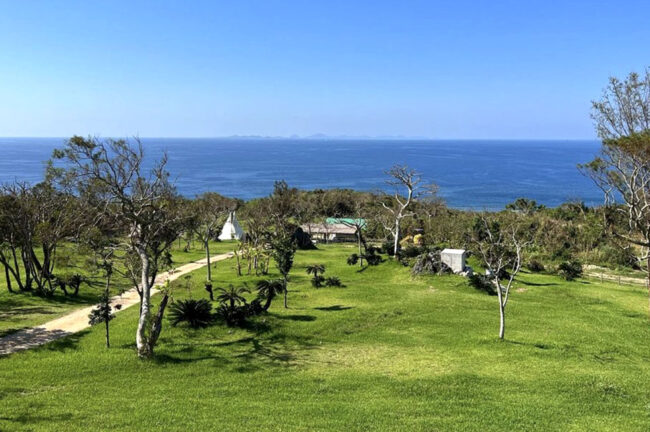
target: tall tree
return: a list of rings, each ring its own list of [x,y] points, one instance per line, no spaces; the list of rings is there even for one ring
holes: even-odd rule
[[[605,221],[606,225],[616,237],[624,241],[634,252],[638,260],[645,264],[648,283],[649,319],[650,317],[650,69],[646,69],[644,76],[632,72],[623,81],[612,76],[600,100],[592,102],[592,115],[598,135],[602,141],[600,155],[590,162],[579,167],[582,172],[591,178],[603,192],[607,211]],[[626,220],[625,227],[612,223],[618,215]]]
[[[284,307],[288,309],[288,287],[289,273],[293,266],[293,262],[296,249],[296,243],[290,236],[286,235],[282,236],[277,236],[272,239],[271,244],[272,251],[271,254],[276,264],[277,268],[281,274],[283,279],[284,303]]]
[[[207,282],[212,282],[212,277],[210,246],[210,241],[215,239],[218,235],[219,228],[223,222],[224,217],[229,212],[235,210],[236,202],[219,194],[211,192],[206,192],[197,198],[194,202],[194,206],[198,223],[196,229],[199,238],[203,244],[206,255],[207,267]]]
[[[65,164],[60,167],[50,166],[50,174],[64,187],[74,186],[81,197],[96,202],[105,214],[119,221],[128,231],[128,246],[133,255],[138,257],[140,274],[138,290],[141,298],[140,313],[136,334],[137,353],[141,357],[152,356],[162,328],[162,320],[169,298],[169,290],[164,290],[156,315],[152,317],[151,291],[157,273],[169,258],[169,248],[181,231],[182,225],[175,188],[169,183],[165,156],[148,171],[144,166],[144,152],[142,144],[136,138],[135,143],[125,140],[86,138],[75,136],[66,142],[65,147],[54,152],[53,158],[65,160]]]
[[[482,214],[476,219],[473,229],[473,240],[480,259],[482,263],[488,271],[490,277],[496,288],[499,307],[500,324],[499,339],[505,339],[505,312],[511,288],[515,278],[521,268],[524,248],[529,244],[525,239],[525,231],[519,228],[518,224],[513,221],[504,226],[500,222],[486,214]],[[502,283],[505,277],[506,283]]]
[[[390,219],[384,223],[384,227],[390,232],[394,240],[393,250],[395,258],[398,258],[399,244],[401,233],[401,225],[404,218],[412,217],[415,213],[411,209],[413,203],[419,199],[432,194],[436,189],[435,185],[423,185],[421,175],[417,171],[406,166],[396,165],[384,173],[389,177],[386,183],[393,189],[392,194],[386,194],[380,202]]]

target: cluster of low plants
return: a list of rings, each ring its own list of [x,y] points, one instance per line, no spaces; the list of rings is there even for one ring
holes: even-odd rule
[[[485,275],[474,273],[468,277],[468,281],[471,286],[476,289],[484,292],[490,295],[497,295],[496,287],[492,279]]]
[[[248,302],[245,296],[251,292],[247,287],[230,285],[226,287],[218,288],[215,299],[211,283],[205,283],[206,289],[210,293],[211,300],[203,299],[184,299],[173,302],[169,309],[169,318],[173,327],[185,322],[190,328],[204,328],[219,320],[230,326],[242,326],[246,324],[248,318],[259,315],[267,311],[275,298],[283,293],[285,289],[283,279],[265,279],[257,282],[256,287],[257,295],[252,301]],[[327,278],[326,283],[340,283],[337,277]],[[213,310],[212,298],[219,303]]]
[[[564,279],[568,281],[572,281],[579,278],[583,275],[583,270],[582,265],[579,261],[575,260],[571,260],[569,261],[565,261],[559,264],[557,270],[557,274]]]
[[[306,270],[307,274],[312,275],[311,283],[314,288],[319,288],[324,286],[329,287],[342,287],[343,285],[339,278],[334,276],[330,277],[324,277],[323,275],[326,270],[325,266],[322,264],[313,264],[308,266]]]
[[[347,265],[357,265],[360,261],[365,264],[369,266],[377,266],[382,262],[382,258],[380,254],[381,249],[372,246],[368,246],[365,251],[366,252],[359,255],[358,253],[354,253],[348,256],[347,261]]]
[[[451,269],[446,264],[442,262],[441,257],[440,250],[435,249],[430,251],[422,253],[416,257],[411,272],[414,275],[426,275],[447,274],[452,273]]]
[[[546,270],[545,265],[539,260],[535,258],[533,258],[528,262],[526,266],[528,270],[534,273],[538,273],[543,272]]]

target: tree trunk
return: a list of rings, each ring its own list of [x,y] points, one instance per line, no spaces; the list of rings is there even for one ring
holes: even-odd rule
[[[165,293],[162,299],[155,318],[151,326],[150,338],[148,342],[149,350],[149,356],[153,355],[154,348],[161,333],[164,313],[169,299],[169,294]]]
[[[647,274],[646,285],[648,292],[648,317],[650,321],[650,254],[647,259]]]
[[[500,283],[498,277],[495,280],[499,305],[500,320],[499,339],[503,340],[505,333],[505,306],[503,300],[503,296]]]
[[[398,259],[398,249],[399,245],[400,229],[400,222],[398,218],[395,223],[394,248],[394,259]]]
[[[274,296],[272,295],[268,295],[267,297],[264,305],[263,308],[264,311],[268,311],[269,307],[270,309],[271,303],[272,301]]]
[[[105,291],[108,300],[108,307],[106,308],[105,325],[106,348],[110,348],[110,343],[109,324],[110,310],[111,312],[110,305],[110,299],[109,295],[110,291],[110,282],[111,276],[110,271],[107,276]]]
[[[211,283],[211,276],[212,278],[211,269],[210,254],[209,243],[209,239],[206,234],[205,248],[206,252],[207,270],[207,281]]]
[[[149,278],[148,276],[150,263],[146,251],[143,247],[139,252],[141,263],[141,290],[142,290],[140,315],[136,335],[136,345],[138,356],[142,358],[149,358],[152,354],[150,345],[148,341],[146,328],[149,320],[150,310],[150,293]]]
[[[363,268],[362,248],[361,238],[361,234],[360,229],[357,231],[358,243],[358,251],[360,267]]]
[[[287,278],[288,277],[284,276],[284,307],[287,308],[288,308],[288,288],[287,290],[288,283]]]
[[[13,293],[12,285],[8,266],[5,264],[4,263],[6,281],[8,290],[11,293]]]

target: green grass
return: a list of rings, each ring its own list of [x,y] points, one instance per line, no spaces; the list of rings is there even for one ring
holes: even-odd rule
[[[345,264],[345,257],[353,250],[344,246],[321,246],[319,251],[298,252],[290,287],[288,311],[276,300],[268,315],[257,318],[248,329],[232,329],[218,325],[200,331],[166,325],[154,361],[138,361],[133,350],[137,307],[124,311],[112,322],[112,349],[104,349],[102,328],[96,328],[31,351],[0,358],[0,430],[236,430],[309,431],[316,430],[498,431],[509,430],[608,431],[646,431],[650,429],[650,326],[646,315],[647,299],[643,288],[587,281],[565,282],[553,276],[522,274],[509,303],[506,342],[497,341],[498,313],[496,299],[473,289],[459,276],[411,278],[407,269],[391,261],[361,273]],[[347,287],[312,289],[304,268],[313,262],[327,265],[326,276],[339,276]],[[219,264],[214,286],[255,281],[256,277],[235,278],[233,260]],[[205,269],[194,272],[195,289],[176,288],[175,297],[204,298]]]
[[[91,287],[86,283],[82,284],[78,297],[66,296],[58,289],[51,298],[45,298],[29,293],[8,293],[4,272],[0,273],[0,337],[24,328],[39,325],[63,315],[75,309],[97,303],[103,287],[103,278],[91,275],[85,264],[85,258],[73,253],[70,262],[70,268],[56,268],[55,273],[80,273],[92,277],[98,283]],[[195,241],[189,251],[185,252],[184,245],[175,244],[172,250],[174,266],[178,266],[204,258],[205,254],[199,243]],[[213,242],[211,246],[211,254],[216,255],[233,250],[236,245],[232,242]],[[132,288],[130,281],[117,275],[113,279],[112,291],[117,294],[121,290],[126,290]]]

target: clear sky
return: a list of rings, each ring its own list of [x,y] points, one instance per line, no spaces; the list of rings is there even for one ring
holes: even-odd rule
[[[589,101],[599,96],[610,75],[621,76],[650,65],[650,1],[405,1],[208,1],[0,1],[0,136],[67,136],[71,135],[207,137],[237,135],[398,135],[443,138],[594,138]]]

